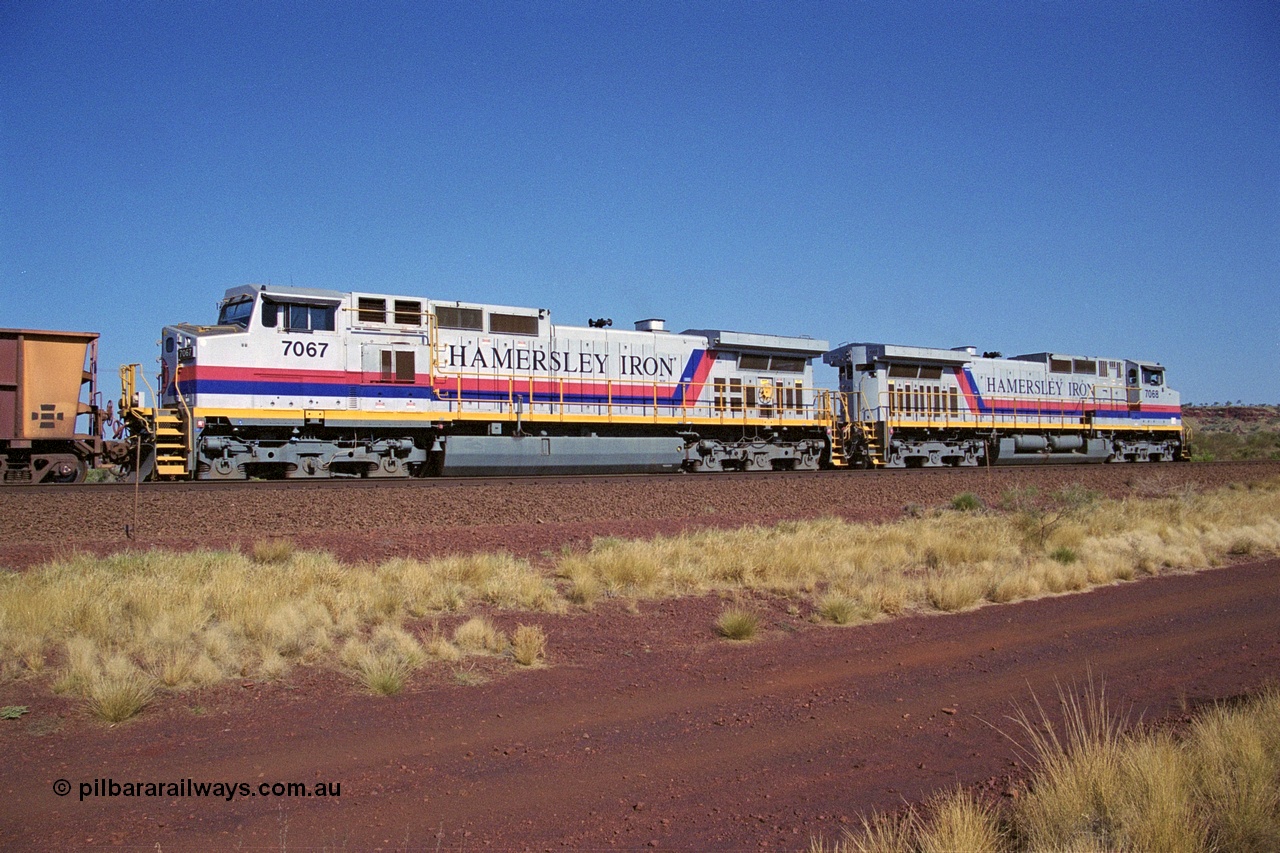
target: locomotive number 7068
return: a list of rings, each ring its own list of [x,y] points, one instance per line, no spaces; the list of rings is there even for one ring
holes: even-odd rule
[[[329,345],[327,342],[305,342],[298,340],[283,340],[283,355],[287,357],[323,357]]]

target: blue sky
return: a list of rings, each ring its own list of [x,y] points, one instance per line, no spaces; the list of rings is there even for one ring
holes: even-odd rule
[[[1280,6],[1274,3],[892,2],[108,2],[5,0],[0,18],[0,326],[101,330],[106,391],[115,393],[114,365],[133,360],[152,368],[162,324],[210,320],[225,287],[270,282],[548,307],[559,323],[665,317],[672,328],[726,328],[851,340],[1148,358],[1163,361],[1185,400],[1280,401]]]

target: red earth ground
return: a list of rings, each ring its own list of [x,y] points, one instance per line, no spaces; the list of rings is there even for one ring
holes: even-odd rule
[[[872,809],[893,809],[955,784],[974,785],[996,799],[1014,795],[1024,774],[1009,716],[1037,696],[1052,710],[1059,687],[1103,682],[1112,705],[1151,722],[1182,718],[1199,704],[1251,692],[1280,673],[1280,561],[1272,559],[945,616],[923,616],[852,628],[817,627],[782,601],[756,599],[765,630],[748,645],[718,640],[711,626],[724,603],[714,598],[604,605],[563,616],[489,612],[502,628],[537,622],[548,634],[550,667],[524,671],[497,659],[464,672],[424,671],[398,697],[372,698],[332,669],[298,667],[276,683],[246,680],[160,698],[136,719],[109,728],[35,679],[0,682],[0,706],[27,705],[31,713],[0,723],[0,746],[9,760],[0,788],[0,848],[25,849],[108,846],[154,849],[551,849],[802,850],[816,834],[831,839]],[[1280,465],[1185,465],[801,477],[739,476],[464,484],[433,488],[142,490],[136,540],[123,538],[123,524],[132,520],[133,492],[32,490],[0,494],[0,563],[19,570],[69,549],[245,544],[278,535],[354,558],[500,548],[533,556],[604,533],[628,535],[823,514],[876,520],[899,516],[907,505],[937,506],[968,490],[993,503],[1009,487],[1033,485],[1045,491],[1076,482],[1112,495],[1161,494],[1280,475]],[[246,783],[251,796],[91,796],[96,781]],[[263,782],[341,783],[338,797],[253,797]],[[69,795],[54,793],[58,779],[70,783]]]

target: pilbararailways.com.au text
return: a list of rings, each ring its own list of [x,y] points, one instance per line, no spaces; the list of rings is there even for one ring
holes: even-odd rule
[[[111,797],[164,798],[186,797],[199,798],[218,798],[229,802],[237,798],[268,797],[341,797],[341,782],[263,782],[259,783],[239,782],[203,782],[188,778],[175,781],[116,781],[111,777],[78,782],[78,799]],[[65,779],[58,779],[52,785],[57,796],[65,796],[72,792],[72,783]]]

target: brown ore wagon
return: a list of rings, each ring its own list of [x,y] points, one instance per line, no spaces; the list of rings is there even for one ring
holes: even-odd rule
[[[107,445],[102,436],[103,426],[112,414],[100,408],[97,387],[97,333],[9,329],[0,329],[0,482],[5,484],[82,483],[89,467],[96,465],[103,457]]]

